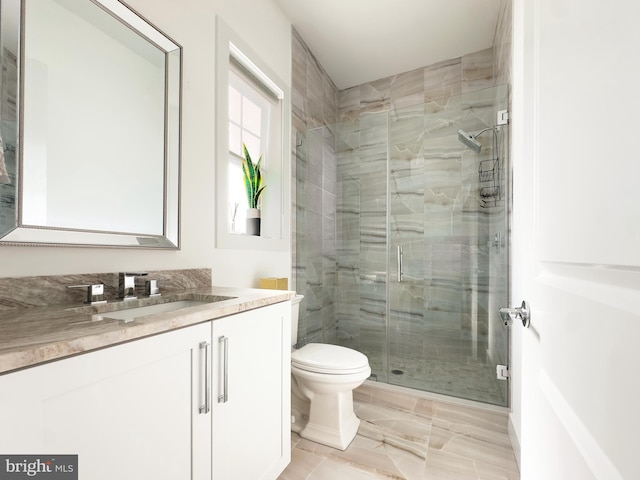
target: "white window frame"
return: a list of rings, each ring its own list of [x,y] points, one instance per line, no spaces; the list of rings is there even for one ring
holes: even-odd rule
[[[290,248],[290,99],[289,88],[221,19],[217,17],[216,74],[216,219],[216,248],[286,251]],[[230,64],[232,59],[251,75],[252,79],[260,83],[260,86],[273,94],[279,101],[277,125],[272,124],[268,152],[263,152],[268,159],[268,165],[262,202],[262,236],[235,234],[230,230],[231,207],[229,203],[229,132],[228,97]]]

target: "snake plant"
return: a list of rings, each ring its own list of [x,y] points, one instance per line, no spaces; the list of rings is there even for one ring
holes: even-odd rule
[[[260,169],[263,156],[260,155],[258,162],[254,164],[248,151],[247,147],[243,144],[244,157],[242,163],[243,177],[247,194],[248,204],[249,208],[258,208],[258,204],[260,196],[266,186],[261,185],[263,181]]]

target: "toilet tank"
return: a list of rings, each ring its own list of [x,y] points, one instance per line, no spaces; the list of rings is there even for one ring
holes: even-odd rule
[[[299,309],[300,303],[304,296],[302,295],[297,295],[290,301],[292,302],[291,323],[291,345],[294,346],[297,344],[298,331]]]

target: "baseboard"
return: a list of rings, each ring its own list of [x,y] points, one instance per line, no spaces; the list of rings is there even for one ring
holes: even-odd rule
[[[510,413],[508,420],[508,433],[516,461],[519,470],[521,470],[521,448],[520,441],[516,432],[515,428],[513,424],[513,417]]]

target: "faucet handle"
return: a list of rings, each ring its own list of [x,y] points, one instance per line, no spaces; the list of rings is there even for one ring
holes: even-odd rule
[[[146,280],[145,283],[145,294],[150,297],[154,297],[159,296],[161,295],[159,286],[158,285],[158,280],[154,279],[150,279],[152,280]]]
[[[135,277],[140,276],[146,276],[148,272],[120,272],[118,276],[118,298],[125,300],[133,300],[138,298],[135,294]]]
[[[87,295],[86,301],[84,303],[91,305],[107,303],[106,302],[103,297],[104,293],[104,284],[95,284],[75,285],[67,286],[67,288],[73,288],[86,289]]]

